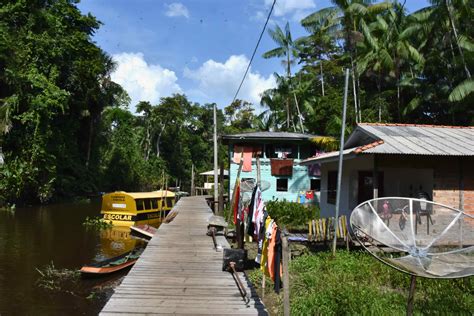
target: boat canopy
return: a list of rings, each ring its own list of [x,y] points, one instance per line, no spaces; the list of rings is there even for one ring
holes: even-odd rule
[[[158,191],[144,192],[130,192],[118,191],[108,194],[120,194],[127,195],[132,198],[135,199],[154,198],[171,197],[175,197],[175,193],[171,191],[165,190],[156,190]]]

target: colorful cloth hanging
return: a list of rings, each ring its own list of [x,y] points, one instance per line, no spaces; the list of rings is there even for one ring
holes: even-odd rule
[[[251,172],[252,170],[252,163],[253,147],[244,147],[243,150],[243,164],[242,171],[245,172]]]
[[[236,224],[239,211],[240,199],[240,181],[236,181],[236,184],[234,188],[234,196],[233,213],[233,220],[234,224]]]
[[[233,159],[232,161],[237,164],[240,164],[242,157],[243,151],[243,147],[239,146],[234,146],[234,150]]]

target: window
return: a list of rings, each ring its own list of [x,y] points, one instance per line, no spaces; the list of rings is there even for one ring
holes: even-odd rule
[[[136,207],[137,211],[145,210],[144,209],[143,199],[137,199],[136,202]]]
[[[316,191],[320,191],[320,179],[310,179],[310,190]]]
[[[157,199],[153,199],[151,200],[152,204],[152,209],[158,209],[158,201]]]
[[[166,207],[171,208],[173,206],[173,202],[174,198],[172,197],[167,197],[166,200]]]
[[[329,171],[328,174],[327,193],[327,203],[330,204],[335,204],[336,200],[337,192],[337,175],[338,175],[337,171]]]
[[[152,208],[151,205],[151,199],[144,199],[144,206],[146,210],[150,210]]]
[[[276,183],[277,191],[281,191],[285,192],[288,191],[288,179],[286,178],[279,178],[281,179],[276,179]]]

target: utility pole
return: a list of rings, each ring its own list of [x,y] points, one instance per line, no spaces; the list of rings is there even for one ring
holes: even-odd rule
[[[335,256],[336,246],[337,241],[338,221],[340,205],[341,189],[342,176],[343,162],[344,141],[345,129],[346,113],[347,103],[348,83],[349,77],[349,70],[347,67],[345,74],[345,85],[343,105],[341,132],[340,144],[339,155],[338,176],[337,181],[337,187],[335,213],[334,229],[333,252],[333,256]]]
[[[214,203],[218,201],[218,162],[217,155],[218,157],[217,148],[217,127],[216,108],[216,104],[214,104],[213,112],[214,124],[214,201],[213,210],[215,214],[217,210],[216,207],[216,203]]]
[[[193,196],[195,195],[195,191],[194,174],[194,164],[192,164],[191,182],[191,191],[190,195]]]

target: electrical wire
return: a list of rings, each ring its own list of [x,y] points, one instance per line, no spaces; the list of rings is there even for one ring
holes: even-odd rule
[[[258,40],[250,60],[246,70],[238,88],[235,94],[231,104],[235,101],[240,90],[245,80],[246,76],[248,72],[257,50],[264,33],[267,25],[271,16],[273,10],[276,3],[276,0],[274,0],[268,15],[265,23]]]

